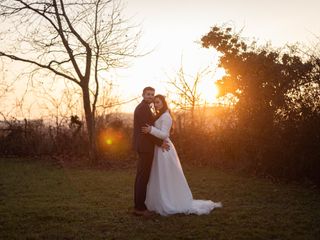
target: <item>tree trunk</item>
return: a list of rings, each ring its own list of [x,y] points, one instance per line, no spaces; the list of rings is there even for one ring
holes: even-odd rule
[[[88,133],[89,145],[89,157],[92,164],[96,163],[97,159],[96,139],[95,123],[94,114],[91,108],[90,98],[89,89],[88,87],[84,87],[82,88],[83,96],[83,103],[85,112],[86,124]]]

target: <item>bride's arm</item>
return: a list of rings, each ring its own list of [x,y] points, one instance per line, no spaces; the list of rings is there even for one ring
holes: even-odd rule
[[[170,136],[170,131],[172,124],[172,118],[170,116],[166,115],[164,117],[163,115],[163,120],[162,124],[161,129],[159,129],[153,126],[151,126],[150,134],[156,137],[164,140]]]

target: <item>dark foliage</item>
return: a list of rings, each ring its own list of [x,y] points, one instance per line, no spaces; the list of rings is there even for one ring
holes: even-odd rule
[[[234,166],[244,168],[249,171],[278,178],[283,178],[293,180],[310,180],[320,185],[320,102],[319,98],[320,88],[320,59],[315,56],[298,54],[297,46],[288,48],[274,49],[270,46],[258,46],[253,42],[249,44],[237,34],[233,33],[231,28],[213,27],[209,33],[202,38],[202,45],[207,48],[212,47],[222,53],[220,65],[226,69],[227,75],[218,82],[222,95],[231,93],[239,99],[235,107],[236,120],[236,126],[231,136],[225,144],[230,146],[230,152],[220,156],[228,162],[235,162]]]

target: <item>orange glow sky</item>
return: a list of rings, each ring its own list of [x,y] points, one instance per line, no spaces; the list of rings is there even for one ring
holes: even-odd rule
[[[203,49],[197,43],[210,29],[213,25],[229,23],[239,30],[244,27],[243,35],[251,39],[255,38],[262,42],[271,41],[276,47],[288,43],[301,42],[308,43],[316,40],[313,34],[320,35],[319,15],[320,1],[316,0],[271,0],[267,1],[245,0],[226,0],[222,1],[210,0],[164,0],[160,1],[132,0],[127,3],[127,15],[135,15],[137,20],[141,20],[144,34],[141,43],[145,49],[155,47],[154,52],[143,58],[134,60],[132,67],[120,73],[124,75],[119,81],[121,91],[135,95],[139,95],[142,88],[147,85],[154,86],[159,93],[166,94],[166,84],[167,76],[173,76],[179,67],[182,60],[186,70],[192,75],[198,70],[210,64],[215,62],[215,56],[212,50]],[[124,107],[130,111],[134,106],[136,102]],[[211,82],[205,85],[210,86]]]
[[[132,60],[130,68],[114,71],[107,76],[116,82],[115,94],[121,95],[124,100],[139,96],[143,87],[150,85],[156,88],[158,93],[167,94],[167,84],[168,76],[174,76],[182,61],[187,73],[192,75],[201,69],[216,62],[216,57],[212,50],[202,49],[199,43],[195,43],[204,35],[209,32],[212,25],[229,23],[239,30],[244,27],[243,36],[250,39],[254,38],[261,42],[271,41],[276,46],[280,46],[286,43],[302,42],[309,44],[316,40],[315,35],[320,36],[319,14],[320,0],[271,0],[267,1],[247,0],[226,0],[222,1],[210,0],[161,0],[157,1],[147,0],[130,0],[126,2],[125,16],[134,16],[134,21],[142,23],[143,36],[140,42],[140,49],[144,51],[155,49],[152,53],[144,57]],[[121,110],[131,112],[139,101],[135,101],[123,106]],[[204,88],[209,91],[211,86],[214,94],[213,80],[208,79]],[[31,110],[35,116],[38,108],[36,105]],[[210,91],[205,94],[210,95]]]

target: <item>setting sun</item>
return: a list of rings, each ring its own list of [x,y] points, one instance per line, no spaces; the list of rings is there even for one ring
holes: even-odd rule
[[[208,105],[216,103],[219,94],[219,90],[216,84],[215,83],[216,81],[221,79],[225,74],[225,70],[222,68],[218,68],[214,71],[213,78],[211,79],[205,79],[199,83],[199,90],[200,98],[202,99],[201,102]]]

